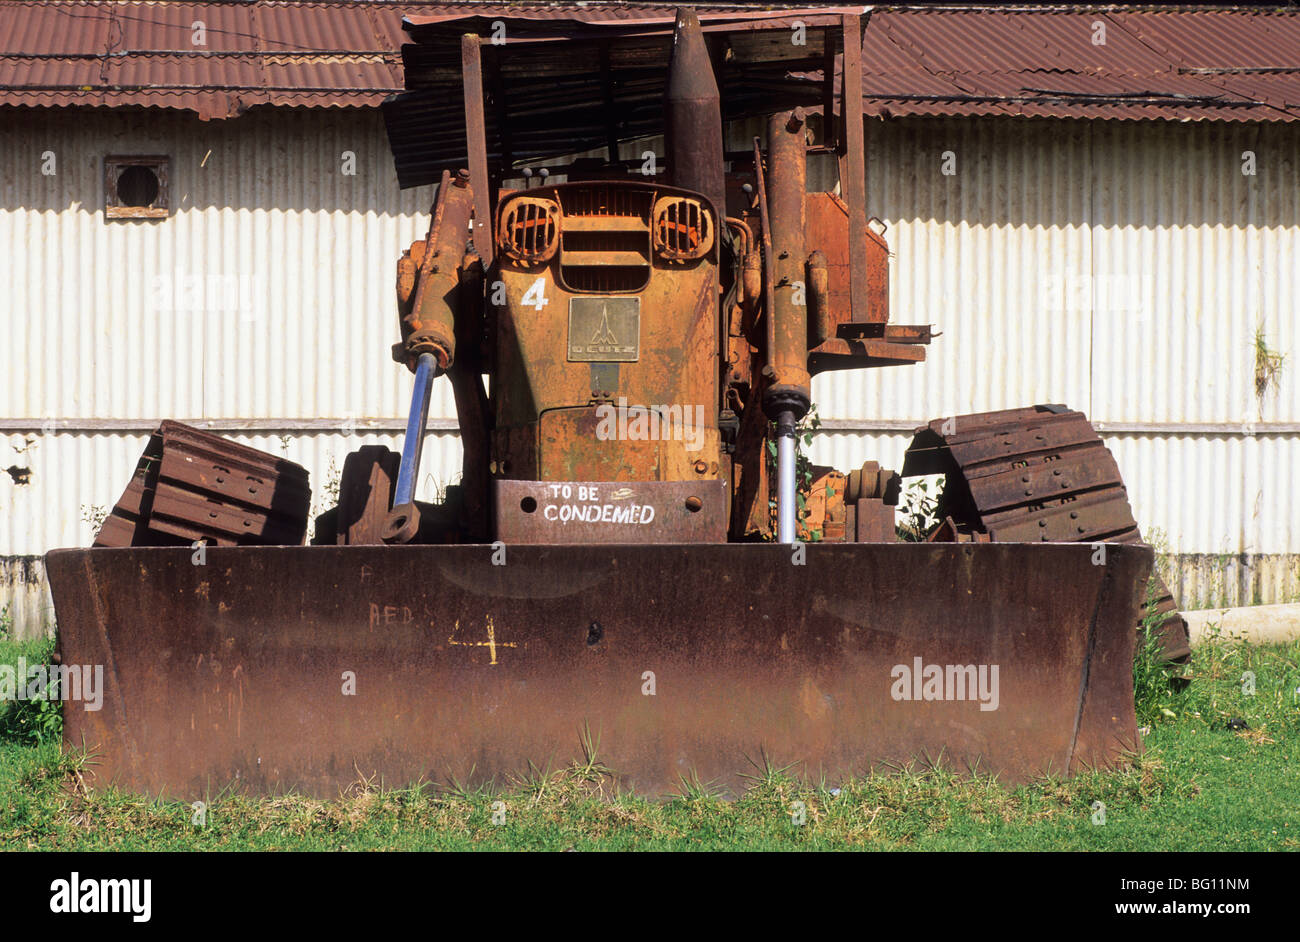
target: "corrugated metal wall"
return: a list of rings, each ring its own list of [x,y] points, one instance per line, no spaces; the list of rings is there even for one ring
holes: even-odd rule
[[[0,202],[0,282],[9,285],[6,317],[11,323],[0,390],[6,416],[153,419],[160,410],[182,416],[262,418],[368,417],[400,415],[406,393],[401,370],[386,367],[396,322],[392,290],[396,254],[426,230],[431,187],[399,192],[378,113],[347,110],[261,112],[230,121],[204,122],[168,111],[93,113],[54,111],[6,114]],[[173,216],[161,221],[104,220],[101,160],[108,154],[168,154]],[[54,153],[57,174],[41,174],[44,152]],[[80,382],[69,382],[63,371],[71,362],[80,366]],[[434,410],[451,410],[451,395],[442,389]]]
[[[1166,551],[1175,592],[1188,606],[1300,599],[1300,509],[1294,468],[1300,467],[1300,318],[1300,127],[1267,125],[938,118],[867,122],[869,207],[887,224],[891,250],[891,318],[900,323],[933,322],[942,329],[925,365],[818,377],[813,387],[822,415],[845,432],[816,439],[813,458],[845,469],[876,455],[897,468],[909,436],[883,434],[863,440],[853,433],[904,418],[922,419],[1043,402],[1064,402],[1088,412],[1115,453],[1144,533]],[[1257,396],[1255,333],[1288,357],[1273,388]]]
[[[315,428],[299,443],[310,466],[368,429],[399,430],[409,396],[409,376],[388,358],[396,330],[393,290],[395,257],[427,228],[431,188],[399,192],[380,119],[375,112],[333,110],[250,114],[233,122],[206,122],[161,110],[131,113],[10,112],[0,160],[0,282],[8,289],[1,309],[8,341],[0,350],[0,413],[11,427],[10,452],[34,470],[30,483],[6,492],[0,555],[39,552],[50,546],[83,542],[88,534],[78,524],[79,505],[112,504],[158,417],[255,423],[279,449],[276,433],[297,437],[304,425]],[[104,220],[101,159],[110,154],[169,155],[172,218],[159,221]],[[433,414],[455,415],[450,392],[439,384]],[[440,466],[459,457],[449,454],[429,458]]]
[[[1291,126],[984,119],[868,121],[870,211],[889,226],[892,319],[940,326],[926,365],[819,376],[813,394],[829,432],[815,440],[813,460],[849,469],[872,457],[898,468],[913,423],[951,414],[1055,401],[1083,409],[1102,427],[1125,475],[1139,521],[1174,557],[1183,604],[1287,600],[1300,595],[1300,514],[1292,469],[1300,465],[1300,385],[1296,382],[1300,129]],[[0,316],[8,342],[0,350],[0,417],[8,436],[0,466],[31,471],[0,478],[0,593],[27,612],[42,606],[29,555],[90,541],[88,517],[116,501],[154,421],[162,416],[255,426],[235,438],[300,461],[312,471],[317,511],[346,452],[366,441],[397,445],[409,391],[409,376],[388,359],[396,328],[392,289],[395,258],[426,229],[430,190],[398,192],[380,119],[367,111],[266,112],[210,124],[159,110],[135,113],[9,112],[0,146]],[[165,221],[104,221],[101,160],[108,154],[170,155],[173,216]],[[444,430],[428,442],[423,497],[459,473],[458,439]],[[1256,396],[1254,333],[1262,325],[1271,347],[1289,355],[1275,388]],[[447,384],[438,384],[432,414],[451,421],[455,413]],[[748,148],[755,128],[734,127],[730,147]],[[824,162],[809,175],[816,184],[833,185]],[[1255,154],[1255,176],[1242,175],[1244,151]]]

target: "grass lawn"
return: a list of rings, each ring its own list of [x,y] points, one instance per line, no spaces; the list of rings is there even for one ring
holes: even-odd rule
[[[800,783],[777,769],[755,770],[752,788],[736,801],[722,801],[697,783],[683,783],[681,796],[658,803],[619,793],[597,762],[544,775],[537,771],[494,792],[438,792],[417,788],[390,790],[361,780],[337,799],[212,797],[203,827],[193,823],[194,812],[186,804],[85,788],[86,756],[60,753],[56,731],[32,703],[0,703],[0,850],[463,850],[777,850],[818,849],[1203,851],[1300,849],[1300,645],[1250,646],[1218,639],[1195,649],[1193,683],[1179,692],[1140,659],[1137,679],[1139,723],[1150,727],[1144,754],[1125,768],[1012,788],[939,770],[915,768],[817,787]],[[0,642],[0,663],[39,662],[50,654],[51,644]],[[1255,674],[1255,694],[1242,691],[1245,671]],[[1104,803],[1104,823],[1095,823],[1094,801]],[[1249,728],[1228,729],[1231,719],[1243,719]],[[802,803],[804,822],[796,825],[797,801]],[[494,810],[504,813],[504,823],[493,824]]]

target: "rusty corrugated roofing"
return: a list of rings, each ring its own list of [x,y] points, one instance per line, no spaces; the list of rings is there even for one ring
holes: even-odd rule
[[[299,107],[372,107],[403,87],[400,50],[403,40],[403,16],[455,19],[498,9],[473,2],[438,3],[396,0],[220,0],[216,3],[124,0],[0,0],[0,105],[51,106],[152,106],[196,111],[204,117],[227,118],[255,105]],[[531,4],[510,8],[511,13],[551,19],[570,16],[576,5]],[[631,19],[645,14],[642,10],[626,6],[613,15]],[[194,44],[196,21],[204,24],[203,45]],[[654,6],[652,12],[672,11],[669,6]]]
[[[406,18],[406,29],[417,43],[450,24],[468,23],[483,27],[498,19],[507,23],[511,31],[535,36],[547,33],[568,38],[630,36],[662,33],[666,24],[670,33],[678,6],[689,6],[697,13],[705,31],[737,28],[748,21],[768,21],[797,18],[811,25],[847,13],[865,14],[869,8],[861,5],[817,7],[795,3],[756,4],[752,3],[716,4],[644,2],[504,4],[481,2],[415,12]]]
[[[299,3],[270,0],[243,2],[129,2],[125,0],[24,0],[0,3],[0,104],[42,106],[151,106],[192,110],[206,117],[229,117],[253,105],[302,106],[374,106],[402,86],[400,58],[402,16],[433,5],[372,0]],[[200,43],[195,23],[204,24]]]
[[[873,115],[1011,115],[1060,118],[1289,121],[1300,117],[1300,14],[1263,9],[1108,8],[1014,9],[987,7],[874,7],[866,21],[863,52],[864,110]],[[510,165],[652,136],[662,131],[662,89],[674,16],[672,6],[563,5],[527,7],[487,5],[409,15],[403,61],[407,91],[384,102],[383,109],[400,182],[407,187],[434,181],[442,169],[456,169],[466,161],[460,80],[460,37],[467,31],[490,37],[495,20],[505,22],[505,44],[483,46],[490,102],[484,114],[490,162]],[[699,7],[702,27],[711,38],[725,118],[735,119],[799,104],[821,108],[823,70],[836,56],[840,12],[862,8],[816,8],[781,6],[762,11]],[[795,51],[783,33],[794,20],[806,22],[806,48]]]
[[[417,45],[499,18],[535,33],[625,35],[671,28],[672,4],[525,4],[428,3],[369,0],[202,2],[137,2],[133,0],[10,0],[0,3],[0,104],[35,105],[155,106],[188,109],[213,118],[233,115],[250,106],[374,106],[402,86],[402,16]],[[864,42],[864,105],[870,114],[953,114],[1142,119],[1295,120],[1300,117],[1300,13],[1260,8],[1108,8],[1056,9],[877,7],[871,11]],[[707,29],[734,29],[746,19],[839,11],[774,5],[765,10],[716,3],[698,7]],[[192,45],[194,21],[204,22],[206,46]],[[1105,44],[1094,43],[1097,22],[1105,25]]]
[[[1300,10],[1256,7],[1036,8],[879,6],[871,8],[863,47],[865,111],[872,114],[987,115],[1122,119],[1287,121],[1300,119]],[[672,6],[644,6],[634,10],[593,5],[584,7],[486,7],[482,9],[411,14],[407,28],[416,44],[436,44],[441,34],[503,18],[513,34],[564,30],[570,37],[638,35],[671,28]],[[714,16],[701,15],[706,31],[741,29],[745,19],[801,13],[805,19],[846,8],[809,9],[777,6],[761,12],[713,7]],[[799,73],[815,81],[819,72]]]
[[[1100,7],[1095,10],[925,9],[876,9],[864,36],[864,107],[870,114],[957,114],[1136,119],[1289,121],[1300,119],[1300,12],[1267,8],[1126,9]]]
[[[482,5],[450,13],[409,16],[406,28],[412,42],[402,48],[407,91],[384,102],[383,111],[400,184],[405,187],[437,181],[440,171],[464,166],[466,135],[462,108],[461,39],[469,31],[490,40],[499,21],[505,28],[503,44],[483,43],[482,56],[490,100],[484,118],[490,164],[501,166],[607,146],[611,138],[633,140],[662,133],[664,87],[673,35],[676,8],[666,5],[571,5],[546,7]],[[825,40],[830,37],[833,58],[843,13],[861,14],[862,7],[818,8],[784,6],[761,11],[737,6],[696,6],[703,30],[712,40],[724,115],[729,119],[758,115],[793,106],[820,107],[824,99],[820,76],[810,81],[805,74],[828,64]],[[797,43],[790,27],[804,24]]]

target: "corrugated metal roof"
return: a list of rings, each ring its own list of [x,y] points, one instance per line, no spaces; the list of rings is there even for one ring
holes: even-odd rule
[[[661,32],[674,16],[672,4],[535,3],[522,5],[364,0],[208,2],[138,2],[134,0],[12,0],[0,3],[0,105],[143,105],[194,110],[207,117],[229,117],[252,105],[373,107],[402,86],[402,19],[416,43],[444,40],[449,30],[503,19],[528,33],[630,35]],[[1056,9],[875,7],[864,39],[864,107],[871,114],[1006,114],[1030,116],[1143,119],[1294,120],[1300,118],[1300,14],[1293,10],[1254,8],[1124,8],[1110,7]],[[697,5],[706,29],[733,29],[748,19],[866,10],[862,7],[812,9],[785,4],[758,10],[740,5]],[[206,45],[193,46],[194,22],[204,23]],[[1105,43],[1097,43],[1097,23],[1105,26]]]
[[[883,8],[873,11],[864,39],[864,110],[872,114],[1012,115],[1085,118],[1282,121],[1300,120],[1300,11],[1258,8],[1124,10],[1101,8],[1048,10]]]
[[[400,182],[405,187],[436,182],[442,169],[464,166],[466,141],[461,80],[461,39],[466,32],[492,38],[498,20],[505,26],[504,44],[483,43],[484,78],[492,92],[484,116],[489,162],[493,167],[581,152],[617,140],[631,142],[663,131],[663,99],[676,13],[668,6],[473,6],[452,14],[410,16],[405,27],[412,40],[402,51],[407,92],[385,101],[383,109]],[[761,10],[719,6],[695,7],[705,33],[712,38],[723,114],[729,121],[800,105],[814,109],[823,103],[820,72],[812,82],[805,76],[826,63],[825,42],[829,34],[833,54],[843,13],[860,14],[864,7],[784,7]],[[793,43],[791,25],[804,23],[803,42]]]
[[[360,0],[303,3],[268,0],[241,2],[129,2],[125,0],[22,0],[0,3],[0,104],[39,106],[152,106],[196,111],[205,117],[229,118],[254,105],[310,107],[345,106],[373,107],[401,86],[400,50],[402,16],[423,9],[446,9],[446,5]],[[196,23],[202,23],[202,43],[197,43]]]
[[[1300,14],[1238,9],[1053,9],[876,7],[866,20],[863,56],[864,112],[875,115],[1012,115],[1065,118],[1282,121],[1300,119]],[[484,5],[410,15],[404,26],[412,41],[402,48],[406,91],[382,105],[402,187],[435,182],[441,170],[464,165],[465,134],[460,94],[460,36],[468,31],[489,36],[497,19],[505,25],[505,45],[484,45],[484,68],[494,92],[485,118],[490,163],[512,164],[598,147],[611,137],[626,141],[662,132],[662,87],[675,11],[667,5],[514,6]],[[761,11],[698,7],[703,30],[712,37],[724,115],[729,121],[798,104],[818,110],[822,104],[823,36],[837,44],[841,13],[865,9],[780,6]],[[806,23],[805,49],[793,50],[787,28],[794,22]],[[1208,53],[1211,36],[1235,36]],[[604,56],[607,79],[594,66]]]
[[[326,0],[317,3],[288,0],[223,0],[219,2],[139,2],[135,0],[0,0],[0,105],[47,106],[151,106],[195,111],[204,117],[229,118],[254,105],[301,107],[373,107],[402,87],[401,53],[403,16],[451,20],[489,13],[500,16],[507,8],[471,2],[432,3],[391,0]],[[593,15],[632,21],[649,13],[671,17],[672,6],[620,7],[614,14],[582,10],[572,5],[534,4],[509,8],[510,13],[551,19]],[[203,44],[195,45],[194,23],[203,23]],[[700,9],[738,11],[739,7],[722,5]]]
[[[1282,121],[1300,119],[1300,10],[1272,8],[1097,8],[899,7],[871,7],[863,48],[865,110],[872,114],[1012,115],[1085,118]],[[487,6],[410,15],[406,28],[415,44],[437,46],[453,29],[482,29],[491,19],[505,19],[512,38],[563,33],[570,38],[644,36],[672,28],[672,6]],[[796,15],[808,21],[854,8],[816,9],[778,6],[762,11],[717,7],[698,7],[706,32],[744,29],[745,20]],[[821,73],[803,73],[814,81]]]
[[[869,8],[861,5],[816,7],[795,3],[753,4],[640,3],[636,2],[500,4],[482,2],[416,13],[407,17],[405,27],[417,43],[436,36],[444,25],[467,23],[479,28],[496,20],[505,21],[513,37],[549,34],[559,37],[571,38],[653,35],[671,31],[678,6],[689,6],[698,14],[705,32],[742,27],[746,21],[802,20],[808,25],[835,21],[844,13],[865,14]]]

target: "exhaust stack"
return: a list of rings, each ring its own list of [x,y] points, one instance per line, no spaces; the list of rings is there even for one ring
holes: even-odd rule
[[[720,95],[714,72],[698,17],[693,10],[682,8],[677,13],[665,98],[665,132],[667,156],[674,185],[701,193],[709,199],[720,216],[725,214],[724,163]]]

